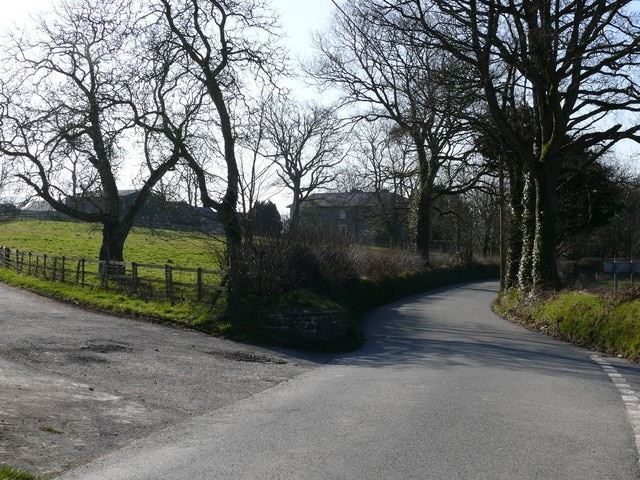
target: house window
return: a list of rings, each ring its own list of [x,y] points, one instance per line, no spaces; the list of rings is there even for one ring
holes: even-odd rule
[[[339,225],[339,229],[340,235],[346,237],[347,235],[347,225],[346,225],[342,224],[344,225]]]
[[[339,213],[339,218],[342,220],[346,219],[346,211],[344,210],[340,210]]]

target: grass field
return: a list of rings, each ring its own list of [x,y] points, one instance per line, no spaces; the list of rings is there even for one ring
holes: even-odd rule
[[[83,223],[36,220],[20,220],[0,224],[0,245],[23,251],[76,258],[98,259],[102,236],[100,226]],[[194,268],[199,267],[215,270],[219,268],[219,262],[214,252],[219,252],[222,246],[215,238],[194,232],[179,232],[164,230],[153,230],[145,228],[133,228],[126,241],[124,255],[127,262],[147,263],[160,265],[169,264],[177,266]]]

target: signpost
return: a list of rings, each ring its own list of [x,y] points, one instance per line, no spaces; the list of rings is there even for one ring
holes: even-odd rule
[[[630,274],[632,288],[634,284],[634,280],[633,273],[640,273],[640,262],[628,261],[610,261],[604,262],[604,273],[612,273],[614,277],[614,292],[617,292],[617,273],[626,273]]]

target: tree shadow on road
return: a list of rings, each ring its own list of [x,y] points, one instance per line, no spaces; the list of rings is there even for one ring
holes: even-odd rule
[[[367,341],[360,350],[331,360],[333,364],[354,365],[373,368],[393,366],[402,367],[421,367],[449,369],[465,366],[469,367],[486,366],[509,370],[544,370],[547,374],[589,376],[602,373],[599,367],[589,359],[589,352],[538,333],[529,331],[496,316],[490,309],[490,303],[497,294],[497,287],[491,281],[478,284],[468,284],[423,295],[415,296],[378,309],[369,316],[365,328]]]

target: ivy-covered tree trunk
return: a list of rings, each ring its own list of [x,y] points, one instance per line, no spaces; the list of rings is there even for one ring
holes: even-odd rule
[[[540,164],[535,176],[535,188],[536,196],[535,203],[536,221],[532,261],[532,277],[534,289],[539,290],[554,289],[559,287],[560,281],[557,268],[556,254],[557,240],[557,196],[556,192],[558,168],[554,158],[548,158],[546,162]]]
[[[301,203],[300,186],[299,182],[295,182],[293,190],[293,198],[292,205],[290,213],[289,226],[288,232],[290,236],[295,237],[300,233],[300,205]]]
[[[533,256],[533,247],[535,231],[535,192],[533,179],[531,174],[527,172],[524,184],[522,199],[522,206],[523,208],[521,222],[521,254],[518,269],[518,287],[522,290],[529,288],[533,282],[532,274]]]
[[[228,284],[227,288],[228,302],[228,307],[231,311],[236,308],[241,296],[242,284],[242,260],[241,256],[242,242],[242,231],[240,222],[235,208],[231,205],[224,203],[218,213],[224,229],[226,242],[226,254],[228,273]]]
[[[418,159],[420,184],[418,196],[416,216],[416,230],[415,234],[417,251],[428,264],[430,257],[430,247],[432,232],[432,224],[431,213],[434,194],[433,190],[435,181],[434,172],[430,163],[423,137],[417,134],[413,134],[413,139]]]

